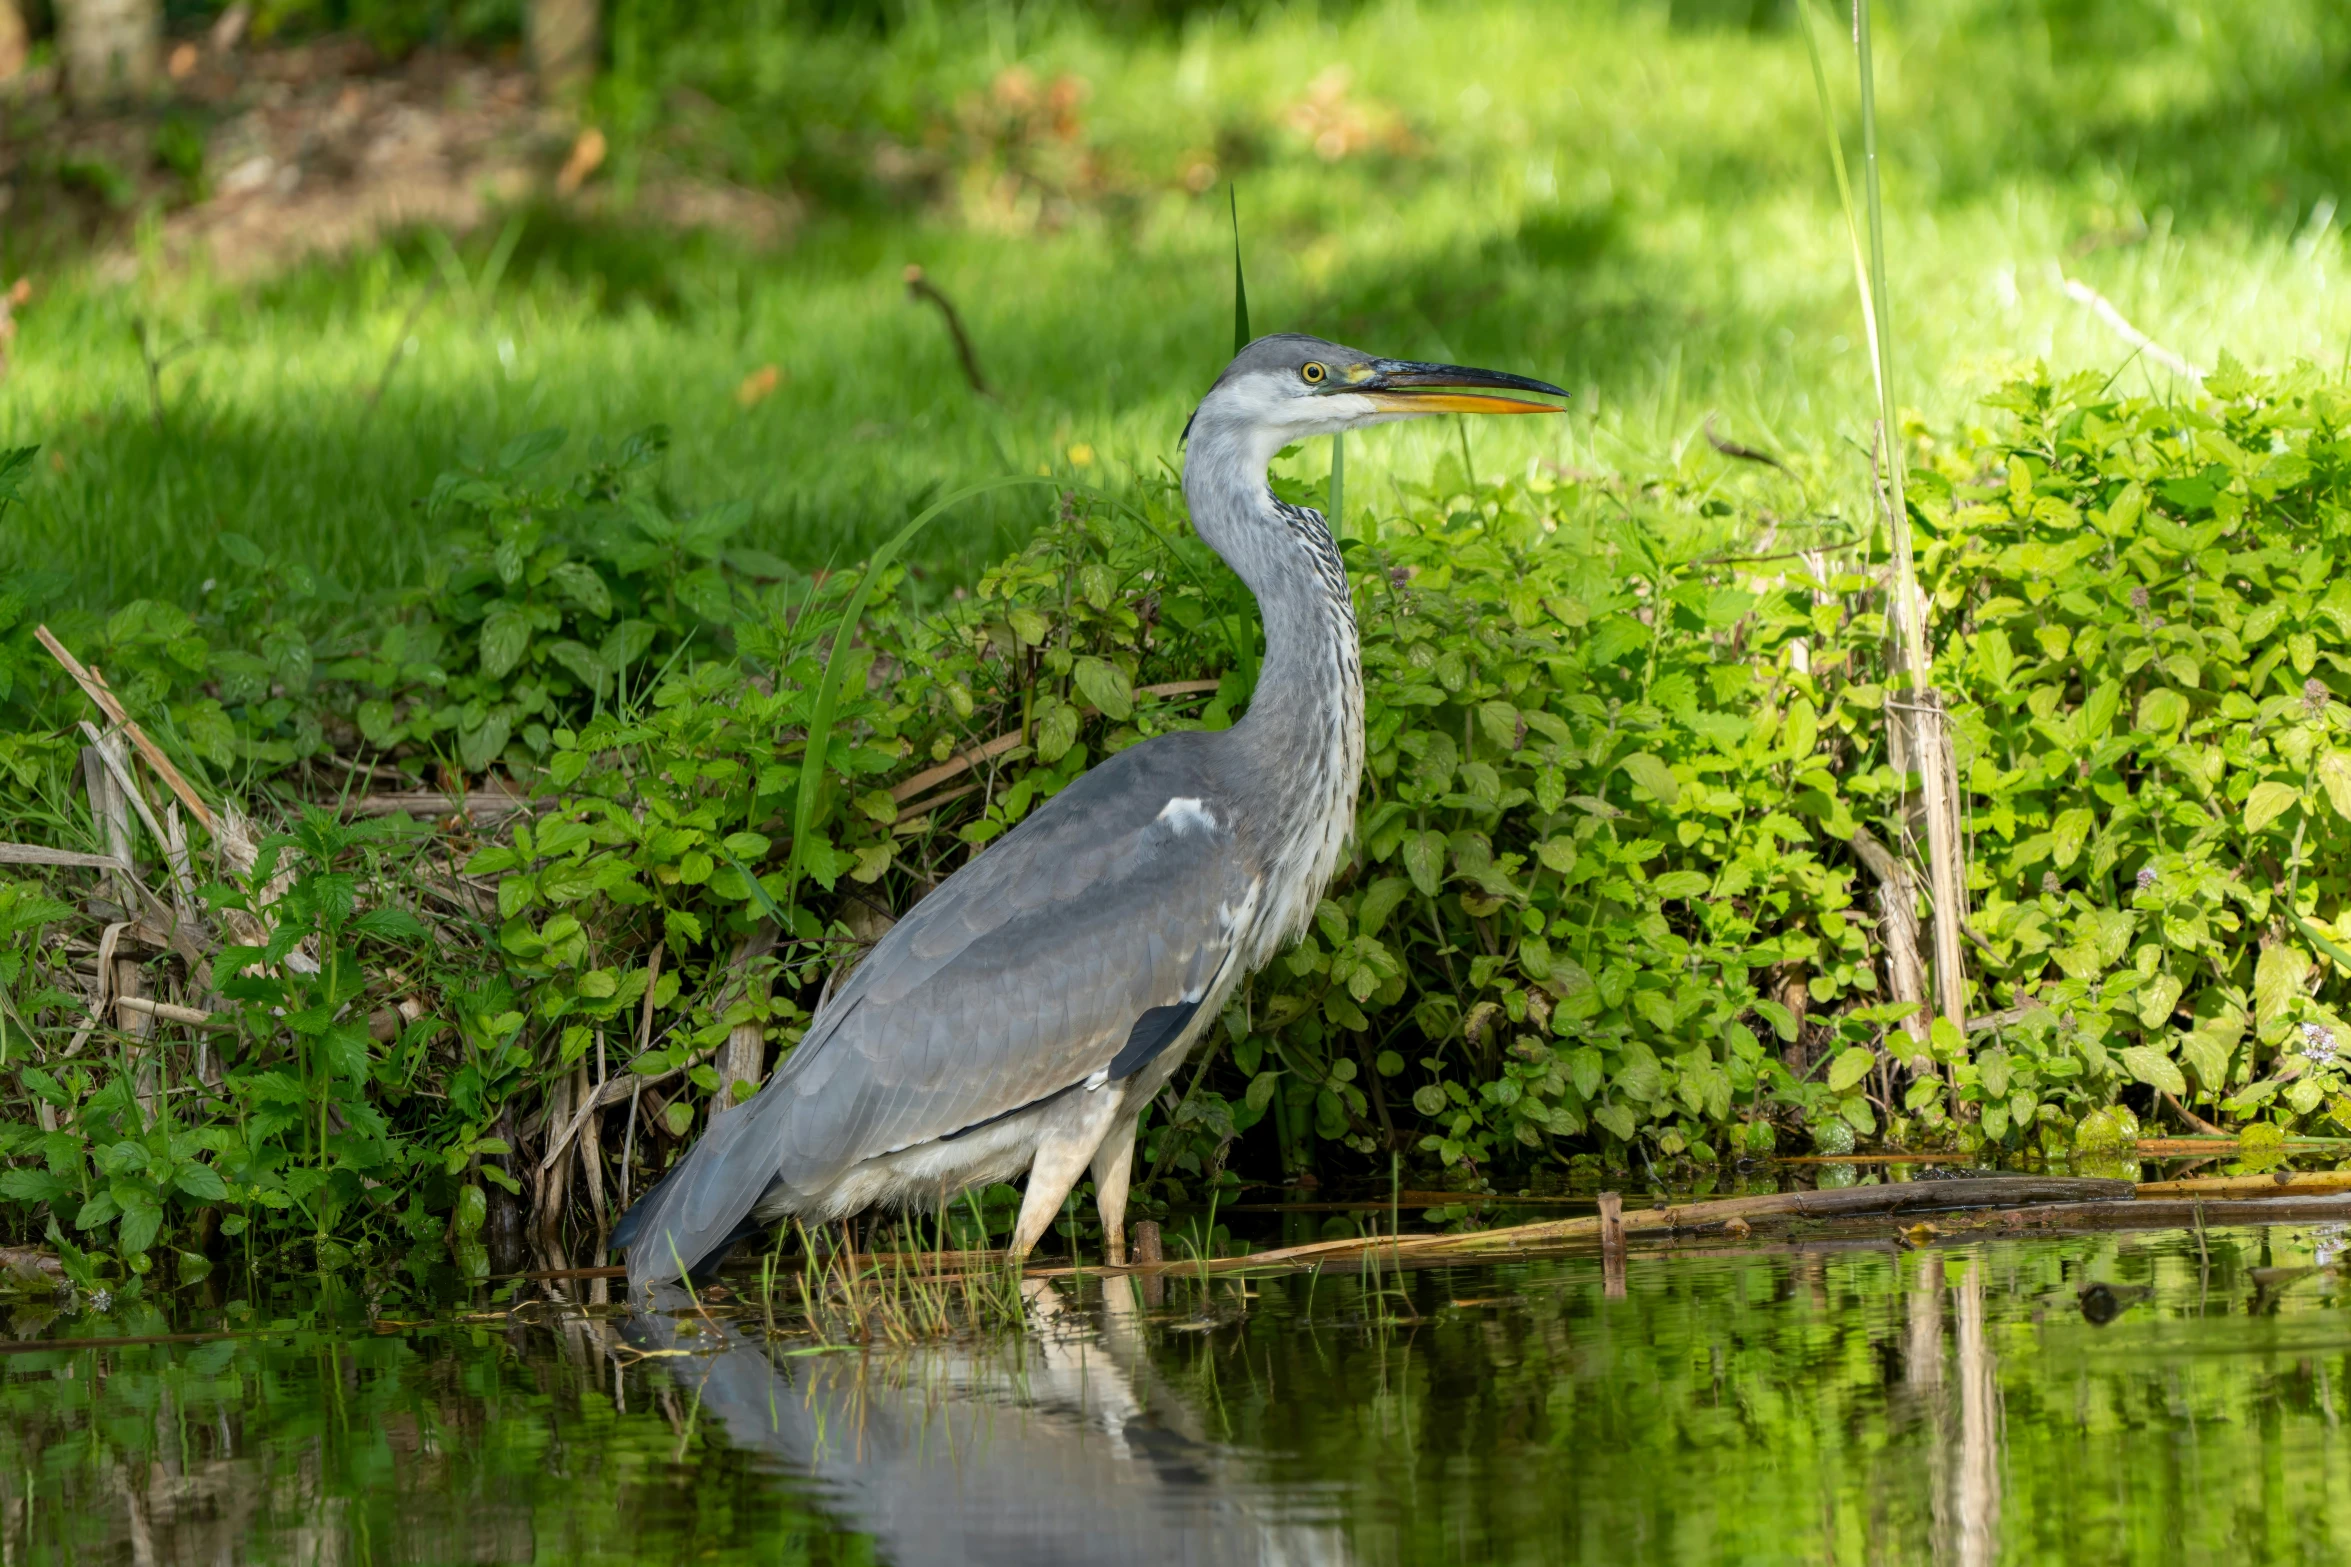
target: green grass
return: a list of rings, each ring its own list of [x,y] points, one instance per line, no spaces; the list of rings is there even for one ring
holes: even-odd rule
[[[1204,158],[1239,183],[1255,328],[1316,330],[1379,352],[1484,363],[1556,380],[1578,392],[1573,418],[1476,429],[1477,465],[1498,472],[1539,460],[1644,471],[1715,464],[1702,425],[1853,481],[1873,400],[1845,240],[1801,39],[1792,27],[1705,26],[1706,5],[1397,3],[1265,8],[1251,25],[1204,14],[1160,32],[1108,32],[1059,7],[924,12],[880,40],[736,31],[679,46],[607,96],[616,115],[694,81],[735,110],[679,156],[738,173],[759,146],[824,190],[940,124],[931,197],[890,208],[854,181],[775,254],[533,212],[494,290],[425,289],[444,269],[416,242],[238,287],[163,265],[50,267],[0,388],[0,445],[39,441],[55,454],[0,541],[0,567],[62,567],[83,604],[198,596],[225,528],[295,552],[352,586],[412,578],[435,542],[413,501],[437,472],[533,427],[567,427],[578,451],[658,420],[677,434],[666,483],[686,503],[753,498],[758,542],[814,567],[867,549],[944,488],[1003,473],[1062,468],[1114,486],[1173,468],[1182,420],[1228,350],[1230,238],[1221,183],[1194,194],[1181,177]],[[2117,366],[2130,349],[2055,283],[2060,266],[2190,360],[2341,361],[2351,325],[2339,232],[2320,218],[2351,145],[2340,89],[2351,26],[2318,4],[1918,2],[1889,10],[1877,35],[1898,398],[1943,423],[2020,363]],[[1081,175],[1070,152],[970,129],[998,73],[1012,64],[1088,81]],[[1369,436],[1350,452],[1351,504],[1387,509],[1392,483],[1459,449],[1457,431],[1434,423]],[[991,497],[920,543],[927,564],[962,577],[1027,530],[1040,503],[1017,492]],[[1347,101],[1403,138],[1326,163],[1289,114],[1330,66],[1352,72]],[[900,270],[916,261],[960,303],[1000,402],[969,393],[935,314],[907,300]],[[132,322],[145,319],[158,345],[190,344],[164,371],[158,429]],[[771,361],[789,377],[775,396],[745,410],[735,387]],[[863,73],[815,110],[795,70]],[[1823,18],[1842,109],[1852,108],[1850,52]],[[478,283],[496,231],[460,238],[457,253]],[[988,195],[1009,168],[1038,170],[1009,205]],[[2123,372],[2132,390],[2166,379],[2143,358]],[[368,395],[409,335],[380,407]],[[853,115],[822,142],[810,115]],[[824,170],[789,150],[833,146]]]

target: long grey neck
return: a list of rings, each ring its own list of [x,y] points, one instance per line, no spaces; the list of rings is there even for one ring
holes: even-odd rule
[[[1230,564],[1255,596],[1265,630],[1266,652],[1249,709],[1232,733],[1263,764],[1253,771],[1297,810],[1351,813],[1363,755],[1363,694],[1357,633],[1344,566],[1335,542],[1318,512],[1279,505],[1265,487],[1270,452],[1250,429],[1220,429],[1205,418],[1195,430],[1184,471],[1185,493],[1197,532]]]

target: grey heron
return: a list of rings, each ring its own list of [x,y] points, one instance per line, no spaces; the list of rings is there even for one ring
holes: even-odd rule
[[[1264,657],[1246,716],[1222,732],[1172,732],[1127,749],[1085,773],[912,907],[828,998],[794,1052],[746,1104],[715,1114],[697,1145],[621,1219],[610,1245],[627,1253],[631,1289],[711,1267],[737,1239],[790,1217],[818,1223],[882,1206],[930,1209],[973,1187],[1028,1174],[1010,1253],[1025,1258],[1090,1165],[1109,1259],[1124,1261],[1124,1214],[1139,1117],[1246,976],[1302,934],[1342,858],[1365,754],[1360,659],[1348,577],[1325,518],[1270,494],[1267,467],[1282,447],[1302,439],[1430,413],[1554,413],[1554,406],[1496,393],[1566,394],[1545,382],[1464,367],[1383,359],[1306,335],[1259,338],[1226,367],[1187,424],[1183,490],[1195,529],[1254,594],[1264,627]]]

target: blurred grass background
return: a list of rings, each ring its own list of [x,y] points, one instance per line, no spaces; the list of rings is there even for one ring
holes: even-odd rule
[[[607,11],[608,65],[579,112],[611,145],[586,202],[534,195],[466,233],[410,231],[336,258],[232,277],[172,250],[148,207],[79,239],[0,212],[0,276],[36,279],[0,387],[0,445],[43,444],[40,476],[0,537],[0,569],[63,570],[77,602],[196,598],[230,529],[358,587],[411,579],[435,545],[417,500],[437,473],[535,427],[566,427],[577,455],[655,421],[675,432],[665,485],[686,504],[752,499],[751,541],[811,568],[856,556],[941,486],[1009,471],[1058,470],[1118,487],[1173,473],[1184,417],[1230,351],[1228,184],[1237,189],[1256,330],[1312,330],[1379,353],[1470,362],[1549,378],[1577,392],[1570,419],[1496,422],[1470,434],[1477,466],[1717,472],[1704,431],[1785,456],[1825,494],[1859,487],[1871,395],[1847,247],[1802,36],[1782,0],[1398,0],[1217,9],[1126,3],[815,5],[619,0]],[[1877,44],[1899,397],[1932,427],[1968,419],[1972,400],[2021,363],[2116,368],[2134,390],[2176,381],[2060,285],[2071,277],[2189,361],[2343,362],[2347,321],[2336,199],[2351,148],[2351,11],[2315,0],[1909,0],[1883,8]],[[655,221],[649,196],[681,179],[776,196],[795,216],[771,242]],[[1458,430],[1432,422],[1376,433],[1350,450],[1350,505],[1387,511],[1392,485],[1461,450]],[[1009,495],[927,535],[933,580],[960,579],[1024,534],[1040,502]],[[910,262],[957,301],[996,397],[971,392],[938,316],[906,295]],[[499,50],[501,11],[435,11],[445,43]],[[1837,15],[1815,17],[1851,143],[1851,57]],[[366,29],[362,10],[312,17]]]

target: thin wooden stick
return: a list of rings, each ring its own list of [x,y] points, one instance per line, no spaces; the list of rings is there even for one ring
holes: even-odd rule
[[[976,393],[986,397],[994,397],[982,374],[974,349],[956,308],[943,292],[930,283],[920,265],[907,265],[903,274],[910,296],[918,300],[927,300],[938,308],[944,318],[969,384]]]
[[[890,792],[894,801],[902,804],[917,797],[930,788],[994,758],[1022,743],[1021,731],[1015,729],[962,752],[893,786]],[[1137,688],[1135,694],[1162,698],[1204,694],[1218,690],[1223,682],[1216,680],[1191,680],[1170,682]],[[1090,715],[1098,710],[1089,707],[1082,710]]]

